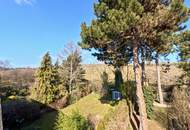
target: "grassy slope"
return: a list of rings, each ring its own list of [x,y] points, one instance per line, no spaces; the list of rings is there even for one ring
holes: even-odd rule
[[[67,108],[60,110],[62,111],[66,114],[68,114],[68,115],[74,110],[78,110],[82,115],[87,116],[90,114],[95,115],[101,118],[102,118],[107,114],[110,109],[113,109],[113,107],[107,104],[102,104],[100,100],[99,101],[100,96],[96,94],[93,93],[83,98],[76,103],[67,107]],[[21,130],[52,130],[55,122],[56,117],[58,112],[54,112],[47,114],[43,116],[38,120],[33,123],[27,127],[26,127]]]
[[[42,116],[39,120],[37,120],[30,125],[21,129],[22,130],[53,130],[54,124],[56,120],[56,115],[57,117],[58,112],[53,112],[46,114]]]
[[[114,107],[110,106],[111,105],[101,103],[100,98],[101,97],[97,94],[92,93],[92,94],[89,95],[83,98],[76,103],[65,108],[60,111],[62,111],[66,114],[68,115],[72,113],[73,110],[77,110],[83,115],[87,117],[90,114],[98,116],[100,119],[104,117],[109,111],[110,109],[114,109]],[[33,123],[27,127],[26,127],[21,130],[52,130],[57,116],[58,112],[52,112],[43,116],[38,120]],[[166,111],[159,108],[155,108],[154,120],[149,121],[149,129],[152,130],[165,130],[164,126],[165,127],[166,127],[164,122],[166,122],[165,112]],[[158,121],[155,121],[156,120]]]
[[[69,114],[74,110],[79,110],[79,112],[83,115],[87,117],[90,114],[95,115],[99,115],[101,118],[105,116],[105,115],[109,110],[113,108],[112,106],[108,104],[104,104],[99,100],[100,98],[101,97],[97,94],[93,93],[83,98],[76,103],[62,110],[65,114]]]

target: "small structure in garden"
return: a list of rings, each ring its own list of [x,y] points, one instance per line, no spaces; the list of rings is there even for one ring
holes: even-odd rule
[[[122,98],[121,93],[122,92],[120,92],[116,90],[112,89],[111,92],[112,90],[112,100],[121,100],[121,96]]]

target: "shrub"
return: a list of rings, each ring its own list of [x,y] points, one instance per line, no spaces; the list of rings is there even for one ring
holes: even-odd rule
[[[126,89],[126,95],[129,100],[134,104],[135,104],[137,99],[136,98],[136,92],[135,81],[128,81],[125,83]]]
[[[151,86],[143,86],[143,91],[146,105],[147,115],[149,119],[151,119],[153,115],[153,110],[154,94],[153,87]],[[136,95],[136,91],[135,82],[133,81],[129,81],[127,82],[126,83],[126,93],[127,93],[126,95],[128,99],[132,102],[135,107],[135,110],[138,110],[137,101]]]
[[[108,96],[108,91],[109,87],[108,89],[109,85],[108,80],[108,75],[105,71],[101,74],[102,84],[101,96]]]
[[[3,87],[0,87],[0,91],[2,98],[1,96],[2,102],[3,102],[9,99],[10,95],[11,97],[16,96],[14,97],[19,96],[25,96],[29,95],[28,90],[29,89],[24,87],[22,88],[18,87],[18,88],[15,86],[7,86]]]
[[[115,73],[115,87],[118,88],[123,84],[123,79],[121,71],[119,68],[116,68]]]
[[[40,117],[40,112],[41,108],[40,110],[41,105],[36,102],[30,100],[20,99],[17,99],[8,101],[4,104],[2,104],[3,115],[3,119],[4,127],[7,128],[19,128],[24,123],[29,122],[27,121],[32,121]]]
[[[154,95],[153,90],[151,86],[144,86],[143,89],[144,95],[146,106],[147,115],[149,119],[151,119],[153,115],[153,109]]]
[[[119,89],[121,93],[123,98],[127,98],[128,94],[127,96],[127,89],[125,85],[126,84],[121,84]]]
[[[81,115],[80,115],[78,111],[74,111],[71,115],[72,116],[68,116],[61,112],[59,112],[58,117],[56,121],[56,123],[54,129],[57,130],[89,130],[91,129],[88,121]]]
[[[173,101],[171,107],[172,105],[172,109],[169,110],[169,125],[170,129],[181,130],[189,130],[190,128],[190,116],[189,101],[190,97],[187,92],[187,90],[182,88],[183,89],[174,89],[173,96]]]

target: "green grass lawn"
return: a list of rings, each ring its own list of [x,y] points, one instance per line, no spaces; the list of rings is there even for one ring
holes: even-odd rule
[[[108,104],[105,104],[101,103],[100,98],[101,97],[97,94],[93,93],[83,98],[74,104],[71,105],[59,111],[63,111],[63,112],[68,115],[72,113],[72,111],[78,110],[80,113],[86,117],[90,114],[98,116],[99,118],[103,118],[109,111],[110,109],[114,109],[115,108]],[[54,125],[58,112],[57,110],[57,112],[53,112],[46,114],[43,116],[41,118],[30,125],[22,129],[23,130],[53,130]]]
[[[68,115],[72,113],[73,110],[79,110],[79,112],[83,115],[87,117],[90,114],[94,115],[98,115],[102,117],[104,117],[107,112],[114,107],[112,107],[112,106],[108,104],[102,104],[100,100],[99,101],[100,97],[98,94],[92,93],[94,94],[91,94],[83,98],[74,104],[69,106],[70,107],[65,107],[67,108],[60,110],[62,111],[66,114]]]

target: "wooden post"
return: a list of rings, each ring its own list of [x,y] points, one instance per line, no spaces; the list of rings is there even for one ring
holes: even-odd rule
[[[1,101],[1,97],[0,100],[0,130],[3,130],[3,126],[2,113]]]

